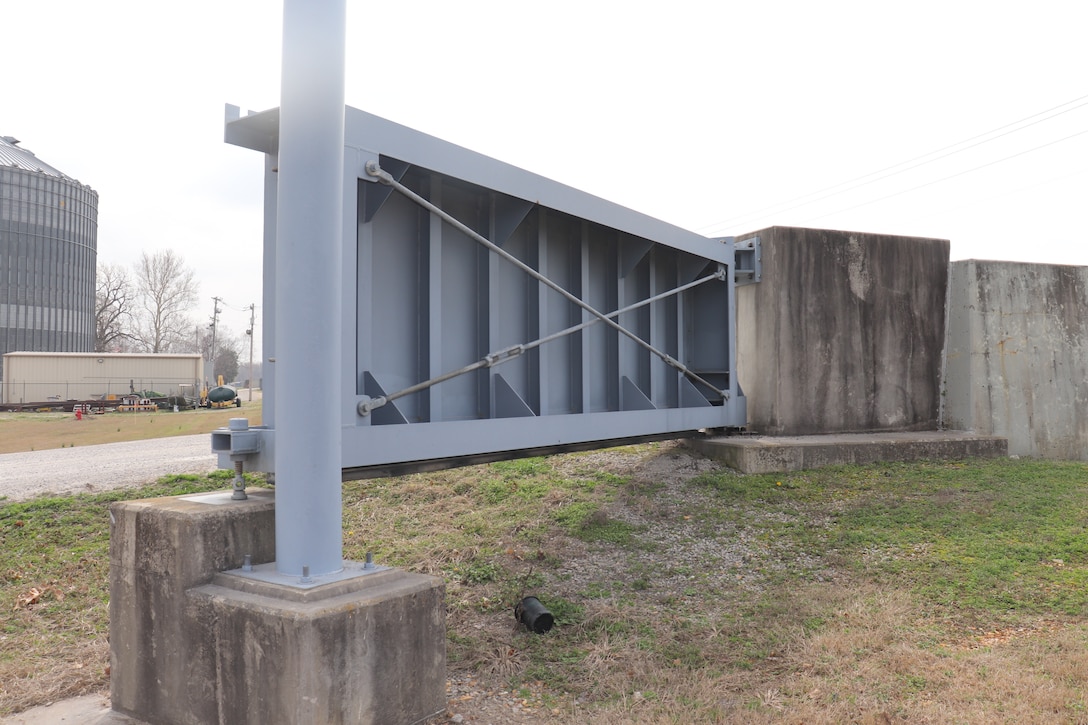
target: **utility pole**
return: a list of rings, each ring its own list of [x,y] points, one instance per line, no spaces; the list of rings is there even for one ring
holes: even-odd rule
[[[251,315],[249,328],[245,331],[249,338],[249,386],[248,401],[252,402],[253,398],[252,393],[254,381],[253,356],[253,345],[255,318],[255,303],[251,303],[250,307]]]
[[[213,307],[212,324],[209,326],[212,331],[212,336],[210,352],[211,374],[211,380],[213,385],[218,385],[215,375],[215,354],[218,317],[222,310],[219,307],[219,303],[222,299],[218,297],[213,297]],[[209,387],[206,380],[206,387]]]

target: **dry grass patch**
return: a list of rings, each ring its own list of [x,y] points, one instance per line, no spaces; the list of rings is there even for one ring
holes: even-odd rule
[[[1009,723],[1087,722],[1082,682],[1088,665],[1085,624],[1079,623],[1057,632],[1048,628],[1026,629],[1023,636],[969,649],[950,648],[934,643],[934,624],[918,616],[917,607],[903,593],[882,594],[843,613],[838,620],[816,635],[809,637],[787,658],[791,671],[773,683],[786,697],[783,705],[792,722],[853,722],[865,717],[885,716],[888,722],[935,723]]]
[[[106,507],[113,500],[189,493],[229,487],[230,473],[224,471],[205,476],[176,476],[137,490],[39,499],[0,505],[0,716],[74,696],[105,691],[109,683],[108,619],[109,515]]]
[[[344,484],[344,555],[358,560],[373,551],[378,563],[441,576],[446,581],[449,708],[468,722],[605,724],[630,723],[1088,723],[1083,684],[1088,676],[1088,544],[1088,465],[1005,460],[857,467],[775,476],[743,476],[725,471],[673,444],[651,444],[600,452],[524,460],[398,478]],[[67,651],[67,642],[101,643],[106,604],[101,594],[80,606],[93,614],[89,628],[49,600],[11,620],[0,641],[0,713],[104,683],[102,650]],[[107,532],[106,522],[91,524],[96,498],[74,497],[35,514],[40,522],[61,523],[74,510],[88,511],[86,531],[74,540],[71,526],[40,526],[40,538],[31,540],[16,521],[30,519],[21,504],[0,508],[0,552],[21,544],[29,554],[0,561],[0,572],[8,570],[0,603],[10,611],[27,586],[77,580],[90,587],[103,573],[26,565],[48,540],[59,558]],[[514,623],[513,606],[525,595],[536,595],[554,614],[557,626],[545,635],[530,634]],[[67,667],[81,657],[85,668]]]
[[[162,411],[151,413],[126,413],[114,412],[101,415],[88,415],[79,421],[71,413],[0,413],[0,454],[71,447],[209,433],[217,428],[226,426],[232,417],[248,417],[252,426],[261,424],[262,401],[256,400],[250,403],[244,402],[241,408],[181,411],[177,413]]]
[[[5,654],[0,661],[0,713],[19,711],[38,705],[102,691],[108,689],[109,649],[107,638],[101,635],[87,634],[77,639],[52,646],[47,652],[32,650]]]
[[[719,472],[711,485],[690,483],[691,475],[660,476],[661,461],[682,459],[673,471],[705,472],[706,462],[686,462],[683,450],[667,445],[565,457],[555,468],[566,476],[592,476],[618,486],[584,522],[622,522],[631,528],[629,540],[586,537],[584,529],[552,531],[548,550],[565,552],[541,571],[535,594],[559,610],[561,626],[541,638],[513,628],[508,607],[493,604],[502,587],[461,583],[451,586],[450,647],[452,672],[529,696],[542,722],[599,723],[720,723],[1081,722],[1085,621],[1069,614],[1068,585],[1085,572],[1076,521],[1053,515],[1052,504],[1088,510],[1082,465],[1041,470],[1009,463],[862,469],[758,478]],[[1035,532],[1052,542],[1038,567],[1008,562],[1005,540],[988,538],[990,530],[1002,530],[1011,541]],[[895,517],[912,522],[901,540],[883,528]],[[993,580],[1027,578],[1023,585],[986,590]],[[1037,587],[1053,593],[1049,605],[1033,599]],[[964,519],[980,528],[974,538],[961,533]],[[1069,565],[1078,569],[1063,580],[1050,575]],[[956,586],[949,577],[979,567]],[[452,710],[473,717],[471,702]],[[1065,555],[1062,567],[1045,565]]]

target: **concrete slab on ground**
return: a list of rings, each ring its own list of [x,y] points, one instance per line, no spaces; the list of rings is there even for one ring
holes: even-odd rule
[[[47,705],[32,708],[23,712],[0,719],[0,725],[146,725],[141,721],[111,710],[109,697],[105,694],[92,694],[73,698]]]
[[[849,464],[866,464],[885,461],[954,460],[977,457],[990,458],[1008,456],[1008,442],[1006,438],[960,431],[918,431],[910,432],[839,434],[801,436],[726,436],[688,439],[687,445],[703,454],[743,473],[775,473]]]

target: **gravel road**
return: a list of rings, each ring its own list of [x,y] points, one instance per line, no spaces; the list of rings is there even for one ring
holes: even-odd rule
[[[93,492],[143,485],[169,474],[206,472],[217,468],[217,456],[211,453],[211,434],[200,434],[100,445],[5,454],[0,454],[0,501],[20,501],[47,494],[67,494]]]

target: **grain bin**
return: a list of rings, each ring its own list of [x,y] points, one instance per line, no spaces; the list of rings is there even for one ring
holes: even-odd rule
[[[40,160],[10,135],[0,138],[0,354],[13,351],[88,352],[94,349],[94,316],[97,245],[97,192]]]

